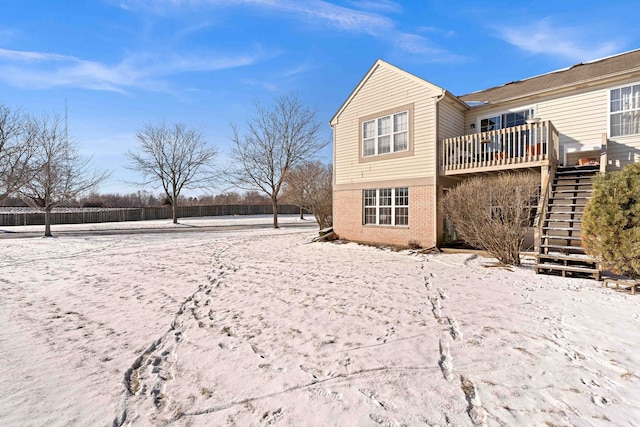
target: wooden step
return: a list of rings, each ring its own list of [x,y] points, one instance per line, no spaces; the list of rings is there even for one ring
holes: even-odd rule
[[[554,184],[559,184],[563,186],[592,186],[594,181],[590,179],[586,179],[582,178],[582,183],[580,178],[570,178],[572,179],[560,177],[559,179],[554,179]]]
[[[579,236],[562,236],[548,235],[544,235],[540,238],[548,240],[561,240],[570,241],[568,240],[577,241],[581,241],[581,237]]]
[[[549,203],[549,207],[552,208],[556,207],[559,208],[583,208],[588,205],[581,203]]]
[[[591,181],[595,178],[596,174],[559,174],[561,175],[556,174],[554,178],[554,179],[558,181],[565,180],[587,180]]]
[[[571,187],[572,187],[571,190],[580,191],[585,191],[590,190],[593,188],[593,184],[589,182],[560,182],[558,183],[554,183],[553,186],[553,190],[558,190],[558,188]],[[568,188],[565,190],[569,190]]]
[[[588,200],[592,197],[590,196],[573,196],[561,195],[565,197],[550,197],[549,201],[550,200],[578,200],[576,199],[584,200]]]
[[[543,230],[560,231],[580,231],[580,228],[570,227],[553,227],[545,226],[547,227],[542,227]]]
[[[597,267],[582,266],[568,265],[556,264],[544,263],[536,264],[536,267],[552,269],[557,270],[562,270],[579,272],[584,273],[595,273],[599,271]]]
[[[569,185],[592,186],[595,180],[590,177],[570,177],[566,176],[564,177],[557,177],[554,181],[554,185],[562,185],[564,186]]]
[[[537,254],[538,263],[540,259],[545,259],[559,261],[571,261],[587,263],[597,263],[597,260],[587,255],[581,255],[577,254],[571,255],[567,255],[552,253],[547,254]]]
[[[578,267],[574,266],[568,266],[553,264],[536,264],[534,268],[537,275],[542,271],[540,270],[556,271],[560,272],[563,277],[566,277],[566,273],[577,273],[591,275],[597,280],[600,280],[600,273],[599,269],[595,268]]]
[[[594,191],[591,189],[574,189],[572,190],[554,190],[553,193],[563,193],[561,194],[570,193],[591,193]]]
[[[542,248],[559,250],[560,251],[577,251],[583,253],[585,252],[583,247],[581,246],[573,246],[561,245],[545,244],[541,244],[540,247]]]
[[[577,197],[555,198],[553,198],[553,197],[549,199],[549,205],[564,203],[566,204],[586,206],[586,202],[591,198],[589,197],[583,197],[579,196]]]
[[[566,222],[581,223],[581,219],[560,219],[548,218],[543,221],[548,222]]]
[[[566,167],[558,168],[556,172],[556,174],[569,174],[574,173],[572,174],[579,173],[577,174],[588,173],[594,174],[598,172],[599,172],[599,166],[588,166],[586,167]]]
[[[554,178],[554,182],[569,182],[573,181],[578,182],[582,182],[588,184],[593,183],[594,179],[595,179],[595,175],[565,175],[557,176],[557,174]]]
[[[583,211],[556,211],[552,212],[548,212],[548,215],[582,215],[583,213]]]

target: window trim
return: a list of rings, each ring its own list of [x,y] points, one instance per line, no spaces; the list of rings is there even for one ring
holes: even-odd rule
[[[365,226],[403,227],[409,227],[409,210],[410,206],[409,195],[409,187],[386,187],[384,188],[368,188],[362,190],[362,225]],[[396,209],[405,207],[407,211],[406,220],[406,224],[399,224],[396,215]],[[407,205],[396,204],[398,190],[406,190]],[[381,223],[381,217],[380,212],[381,208],[386,208],[390,209],[390,223]],[[391,200],[390,204],[381,205],[381,191],[385,190],[391,190],[390,196]],[[367,222],[366,209],[375,209],[375,223]],[[367,205],[366,203],[368,191],[375,191],[375,205]]]
[[[477,117],[476,120],[476,127],[477,133],[482,133],[481,126],[482,120],[487,119],[498,116],[500,116],[502,121],[502,117],[507,114],[520,112],[528,110],[532,112],[530,117],[536,117],[537,113],[537,105],[530,105],[508,109],[496,111],[492,113],[488,113]],[[501,122],[501,127],[498,129],[505,129]]]
[[[640,107],[636,109],[630,110],[622,110],[615,113],[611,112],[611,93],[613,90],[620,89],[627,87],[632,87],[638,85],[640,85],[640,81],[636,81],[621,85],[614,86],[607,89],[607,133],[608,137],[612,138],[616,138],[637,137],[640,133],[640,132],[636,133],[625,134],[619,135],[614,136],[612,132],[612,123],[611,118],[613,114],[619,114],[626,111],[636,111],[640,112]]]
[[[414,104],[412,103],[391,109],[368,115],[359,118],[358,125],[358,145],[359,153],[358,155],[359,163],[365,163],[375,161],[392,159],[413,156],[414,152]],[[391,124],[390,142],[392,150],[394,145],[393,136],[393,115],[407,111],[408,115],[407,126],[407,149],[402,151],[393,151],[386,153],[364,156],[363,135],[363,129],[364,123],[372,120],[376,120],[375,126],[377,135],[377,119],[390,116]]]

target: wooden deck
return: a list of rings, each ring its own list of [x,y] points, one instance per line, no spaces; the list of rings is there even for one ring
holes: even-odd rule
[[[553,164],[558,165],[559,149],[559,141],[558,132],[550,121],[541,121],[536,123],[532,123],[503,129],[454,137],[442,140],[439,146],[439,165],[440,175],[457,175],[524,168],[536,168]]]

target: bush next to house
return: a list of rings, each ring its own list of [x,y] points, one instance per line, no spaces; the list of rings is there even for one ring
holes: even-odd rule
[[[640,164],[636,163],[625,166],[620,172],[613,172],[598,176],[594,183],[593,195],[586,205],[582,221],[581,233],[583,245],[588,253],[601,261],[604,268],[633,279],[640,279]]]
[[[528,173],[506,173],[497,176],[489,177],[474,177],[463,182],[446,193],[443,198],[442,205],[444,216],[453,226],[458,234],[466,243],[485,250],[504,264],[513,265],[520,265],[520,254],[525,236],[528,230],[532,211],[535,207],[540,185],[539,176]]]

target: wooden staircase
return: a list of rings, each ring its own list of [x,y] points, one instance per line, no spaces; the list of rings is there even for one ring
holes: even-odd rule
[[[582,216],[587,200],[591,197],[593,181],[599,170],[599,166],[561,167],[556,171],[540,233],[540,247],[536,258],[535,273],[570,275],[580,277],[591,277],[600,281],[600,270],[597,261],[586,254],[581,242],[580,232]]]

